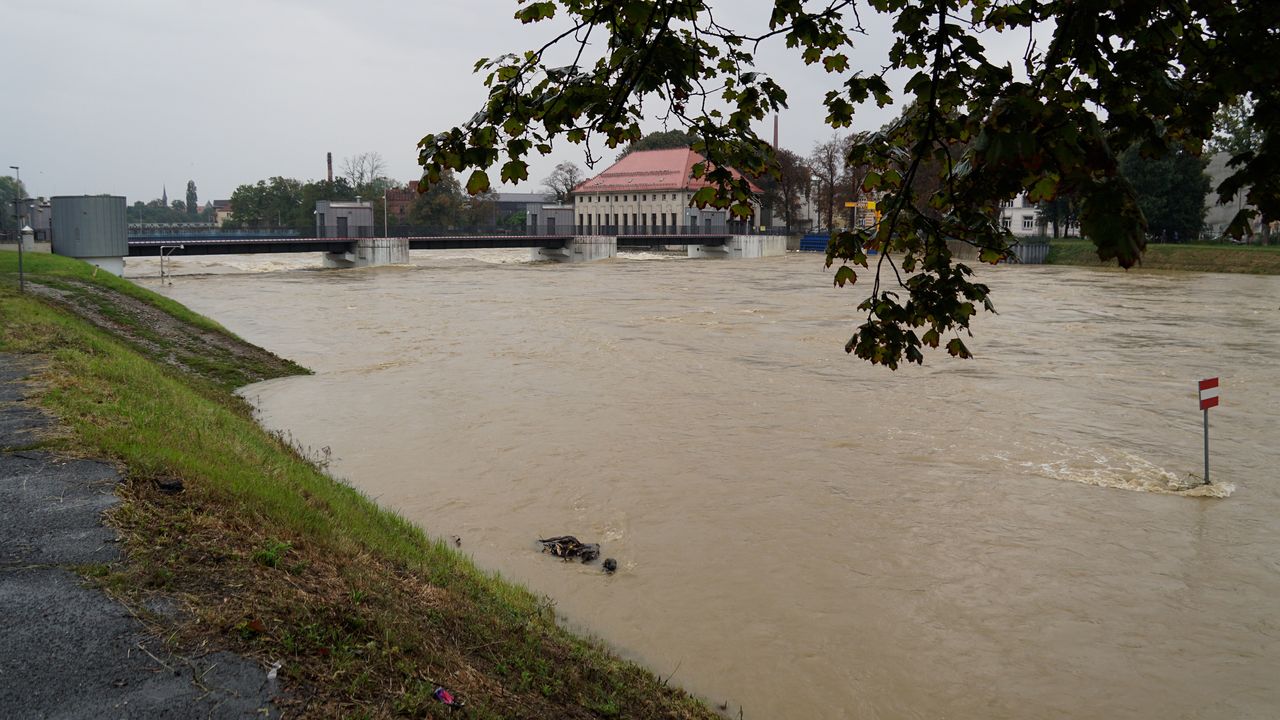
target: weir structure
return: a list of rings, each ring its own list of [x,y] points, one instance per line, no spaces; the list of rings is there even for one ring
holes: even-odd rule
[[[411,237],[311,238],[278,236],[254,237],[248,234],[211,232],[198,235],[173,233],[130,235],[128,242],[128,257],[315,252],[323,253],[325,267],[334,268],[368,267],[409,263],[409,250],[497,248],[530,248],[532,260],[568,263],[600,260],[617,256],[619,241],[670,246],[686,246],[689,258],[746,259],[783,255],[786,250],[786,237],[779,235],[747,235],[712,233],[655,236],[551,234],[541,235],[458,235]]]

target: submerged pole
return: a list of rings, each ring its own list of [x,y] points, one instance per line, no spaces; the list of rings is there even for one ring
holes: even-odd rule
[[[1204,420],[1204,485],[1210,484],[1209,467],[1209,435],[1208,408],[1203,410]]]

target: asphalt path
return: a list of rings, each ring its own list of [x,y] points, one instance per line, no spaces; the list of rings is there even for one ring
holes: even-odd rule
[[[64,458],[35,448],[54,423],[26,399],[30,386],[24,381],[37,369],[33,357],[0,353],[0,718],[118,718],[123,719],[276,717],[271,698],[278,693],[277,684],[257,662],[226,652],[206,653],[171,650],[123,605],[85,583],[75,567],[119,561],[121,555],[115,532],[102,525],[102,513],[118,501],[114,491],[121,478],[111,465],[89,460]],[[172,617],[182,613],[176,605],[160,602],[151,610]]]

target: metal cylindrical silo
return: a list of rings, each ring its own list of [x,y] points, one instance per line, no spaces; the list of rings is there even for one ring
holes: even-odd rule
[[[100,195],[96,196],[56,196],[52,198],[52,252],[64,256],[78,258],[122,258],[128,255],[126,200],[121,196]]]

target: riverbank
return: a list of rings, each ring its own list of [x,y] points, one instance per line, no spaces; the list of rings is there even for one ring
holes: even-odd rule
[[[644,669],[616,658],[597,642],[574,636],[559,627],[552,602],[478,569],[464,554],[321,472],[322,453],[301,450],[259,428],[248,404],[231,392],[247,382],[305,372],[302,368],[240,341],[216,324],[160,296],[80,263],[53,256],[27,257],[28,296],[16,294],[16,254],[0,255],[0,350],[40,356],[46,364],[37,398],[70,429],[57,450],[109,457],[125,469],[119,505],[109,512],[109,523],[120,533],[125,560],[86,567],[89,579],[147,618],[156,633],[176,644],[232,650],[257,659],[265,667],[279,661],[287,714],[306,716],[444,716],[447,710],[432,694],[443,685],[467,701],[471,717],[554,717],[715,718],[707,707]],[[145,608],[175,602],[183,611],[163,618]]]
[[[1143,254],[1138,268],[1148,269],[1276,275],[1280,273],[1280,246],[1161,244],[1150,244]],[[1116,269],[1114,261],[1104,263],[1098,259],[1095,247],[1089,241],[1056,239],[1051,241],[1046,264],[1067,265]]]

